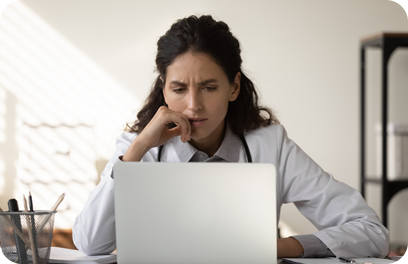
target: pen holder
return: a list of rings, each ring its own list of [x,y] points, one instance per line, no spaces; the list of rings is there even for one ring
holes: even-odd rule
[[[51,244],[53,233],[54,220],[56,211],[51,212],[49,211],[23,212],[4,212],[0,213],[0,237],[2,252],[11,262],[25,264],[48,264],[49,260]]]

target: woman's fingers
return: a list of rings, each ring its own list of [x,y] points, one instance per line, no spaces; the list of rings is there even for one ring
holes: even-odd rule
[[[161,106],[155,116],[151,121],[151,123],[161,122],[161,129],[159,143],[163,144],[173,137],[179,136],[184,143],[190,140],[191,131],[191,127],[189,122],[188,117],[182,114],[171,110],[164,106]],[[167,129],[167,125],[171,123],[176,124],[178,129]],[[157,125],[152,125],[153,127],[157,127]]]
[[[167,125],[172,123],[176,124],[179,129],[179,131],[177,130],[173,130],[172,133],[174,136],[180,136],[181,141],[186,142],[190,140],[191,130],[190,121],[189,121],[187,116],[184,115],[177,112],[175,112],[167,108],[163,109],[161,106],[160,111],[161,111],[160,115],[162,118],[162,123],[165,127],[163,129],[163,133],[166,134],[170,131],[167,129]],[[173,134],[176,131],[178,131],[178,134]]]
[[[154,116],[143,130],[133,142],[122,158],[126,161],[140,161],[147,151],[154,147],[162,145],[172,138],[177,136],[181,136],[181,139],[184,143],[190,140],[191,131],[191,127],[187,116],[177,112],[175,112],[163,106],[159,108]],[[177,126],[168,130],[167,125],[171,123],[175,123]]]
[[[167,141],[174,137],[181,136],[181,130],[179,126],[176,126],[176,127],[169,129],[166,131],[167,135],[165,139]]]
[[[169,111],[173,112],[172,113],[168,115],[168,120],[165,121],[166,125],[170,123],[175,123],[180,130],[179,129],[179,133],[175,136],[181,135],[181,139],[184,143],[190,140],[191,132],[191,126],[187,116],[181,114],[170,110]]]

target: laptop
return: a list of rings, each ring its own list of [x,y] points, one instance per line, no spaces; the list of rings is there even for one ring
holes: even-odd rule
[[[115,183],[115,205],[117,256],[119,264],[173,263],[182,264],[210,264],[235,263],[250,264],[277,263],[276,243],[277,236],[276,213],[276,186],[275,167],[271,164],[239,163],[172,163],[124,162],[115,164],[113,171]]]

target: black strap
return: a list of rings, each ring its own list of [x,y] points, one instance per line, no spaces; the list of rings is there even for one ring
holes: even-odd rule
[[[164,145],[162,145],[159,147],[158,158],[158,162],[161,162],[161,156],[162,150]]]
[[[243,134],[239,136],[242,143],[243,143],[247,157],[248,163],[252,163],[252,157],[249,148],[245,139],[244,135]],[[162,145],[159,147],[158,156],[158,162],[161,162],[161,158],[162,150],[164,145]]]
[[[248,163],[252,163],[252,157],[248,146],[244,136],[242,133],[240,136],[240,138],[244,146],[247,157]]]

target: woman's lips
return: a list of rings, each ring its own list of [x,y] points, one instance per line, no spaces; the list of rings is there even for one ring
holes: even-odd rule
[[[190,125],[193,127],[198,127],[200,126],[207,121],[207,119],[201,118],[195,118],[193,119],[189,119]]]

